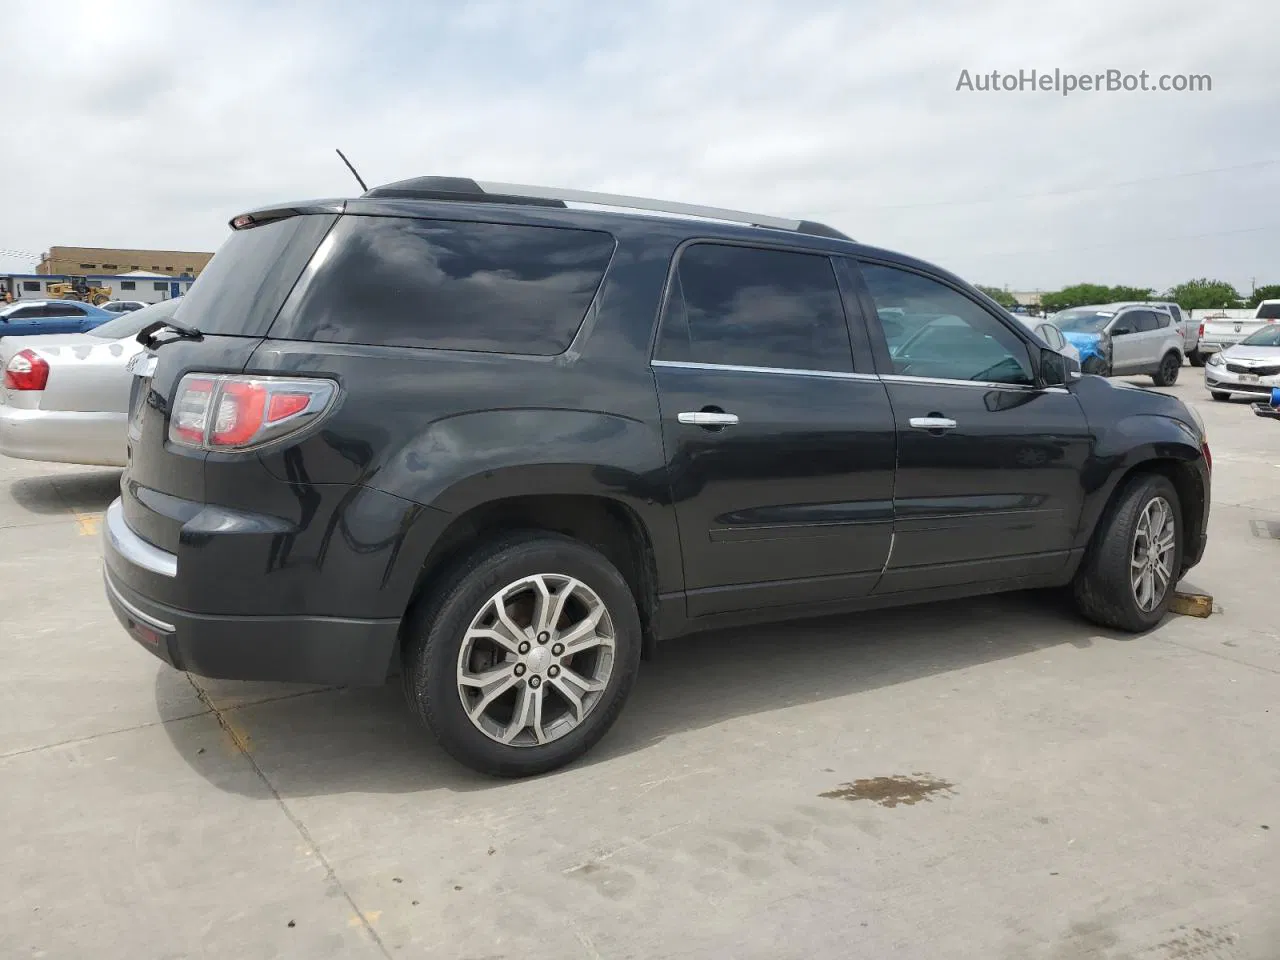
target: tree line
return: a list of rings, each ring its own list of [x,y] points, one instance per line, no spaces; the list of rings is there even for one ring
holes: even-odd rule
[[[1241,306],[1255,307],[1263,300],[1280,299],[1280,284],[1265,285],[1242,297],[1232,285],[1224,281],[1201,278],[1180,283],[1157,295],[1153,288],[1141,288],[1083,283],[1071,285],[1056,291],[1040,294],[1041,305],[1046,312],[1054,312],[1079,306],[1128,301],[1162,300],[1177,303],[1183,310],[1233,308]],[[979,285],[979,289],[1009,310],[1017,303],[1012,294],[1001,288]]]

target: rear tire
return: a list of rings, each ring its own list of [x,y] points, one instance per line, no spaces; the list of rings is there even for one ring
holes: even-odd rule
[[[1094,534],[1088,551],[1072,583],[1075,604],[1082,615],[1098,625],[1135,633],[1147,631],[1160,622],[1172,601],[1182,561],[1182,518],[1177,491],[1167,478],[1158,474],[1138,474],[1126,482],[1106,511]],[[1173,543],[1165,546],[1170,535]]]
[[[445,750],[459,762],[491,777],[520,777],[548,772],[576,760],[602,738],[620,713],[634,683],[641,655],[641,627],[634,596],[621,574],[602,554],[581,542],[557,534],[531,531],[511,534],[482,545],[459,561],[410,619],[404,645],[402,681],[408,702]]]
[[[1153,383],[1157,386],[1164,387],[1171,386],[1176,382],[1181,366],[1181,356],[1175,351],[1169,351],[1162,359],[1159,367],[1156,373],[1152,374]]]
[[[1230,395],[1228,392],[1214,391],[1210,393],[1212,400],[1222,402],[1228,401],[1230,399]]]
[[[1192,367],[1201,368],[1205,366],[1206,360],[1204,356],[1198,351],[1192,351],[1188,356],[1188,361]]]

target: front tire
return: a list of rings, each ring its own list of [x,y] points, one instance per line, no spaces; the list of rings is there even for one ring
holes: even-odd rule
[[[634,595],[616,567],[597,550],[570,538],[543,532],[516,533],[481,546],[456,564],[412,619],[404,648],[403,682],[408,702],[447,752],[464,765],[491,776],[516,777],[545,773],[569,763],[586,753],[612,726],[630,693],[641,657],[641,628]]]
[[[1176,382],[1181,366],[1181,356],[1174,351],[1170,351],[1163,357],[1156,373],[1152,374],[1153,383],[1157,386],[1164,387],[1172,386]]]
[[[1086,618],[1102,626],[1137,633],[1151,629],[1163,618],[1172,601],[1182,560],[1182,518],[1177,490],[1167,478],[1158,474],[1139,474],[1126,483],[1095,530],[1092,542],[1072,585],[1077,608]]]

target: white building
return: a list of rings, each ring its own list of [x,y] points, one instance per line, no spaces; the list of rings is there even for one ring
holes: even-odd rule
[[[133,271],[118,275],[84,274],[89,286],[110,288],[111,298],[117,300],[134,300],[151,303],[183,296],[195,279],[189,276],[172,276],[144,271]],[[70,282],[70,275],[11,274],[0,276],[0,297],[6,289],[16,299],[45,299],[50,297],[48,290],[50,284]]]

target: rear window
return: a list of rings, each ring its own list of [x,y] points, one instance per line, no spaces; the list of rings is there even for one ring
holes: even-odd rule
[[[126,313],[99,326],[89,332],[92,337],[113,340],[136,336],[147,324],[160,320],[166,320],[171,317],[180,301],[176,300],[168,300]]]
[[[264,336],[302,271],[336,218],[328,215],[299,215],[245,230],[234,231],[183,297],[174,318],[207,334]]]
[[[551,227],[453,221],[349,216],[339,222],[327,242],[321,265],[300,289],[297,303],[271,329],[274,338],[540,355],[563,353],[575,336],[607,268],[615,246],[613,236],[603,232]]]
[[[1258,308],[1255,319],[1266,319],[1271,320],[1280,319],[1280,302],[1264,302]]]

